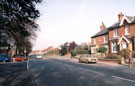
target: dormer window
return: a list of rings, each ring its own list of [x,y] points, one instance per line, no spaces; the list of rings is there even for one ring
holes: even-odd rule
[[[118,29],[116,29],[118,28],[114,29],[114,37],[118,37]]]
[[[130,30],[129,25],[126,25],[125,28],[125,35],[129,35],[130,34]]]

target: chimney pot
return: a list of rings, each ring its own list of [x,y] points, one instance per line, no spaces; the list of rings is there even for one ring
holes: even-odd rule
[[[105,29],[106,27],[103,22],[102,22],[100,26],[100,29],[101,31]]]
[[[121,22],[124,16],[124,15],[121,11],[118,15],[118,21]]]

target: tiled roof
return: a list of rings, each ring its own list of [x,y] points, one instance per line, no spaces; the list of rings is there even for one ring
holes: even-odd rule
[[[133,17],[131,16],[125,16],[131,21]]]
[[[101,36],[107,34],[108,34],[108,29],[105,29],[97,33],[93,36],[90,38],[98,37],[96,36]]]
[[[93,36],[91,38],[97,37],[100,36],[107,34],[108,34],[109,30],[116,29],[114,28],[119,28],[121,26],[120,23],[121,22],[117,22],[115,23],[106,29],[103,30],[97,33]],[[130,24],[134,24],[135,22],[135,16],[125,16],[130,22]],[[123,20],[123,22],[124,22],[124,21]]]
[[[109,27],[108,28],[109,30],[120,27],[120,23],[118,22],[115,23]]]
[[[135,23],[135,17],[134,15],[132,22],[130,23]]]

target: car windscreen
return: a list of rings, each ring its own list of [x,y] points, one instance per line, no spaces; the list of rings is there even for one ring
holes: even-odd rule
[[[91,58],[91,55],[87,55],[84,57]]]

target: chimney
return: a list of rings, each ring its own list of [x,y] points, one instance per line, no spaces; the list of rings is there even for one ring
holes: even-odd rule
[[[101,23],[100,28],[101,31],[105,29],[106,27],[102,21],[102,25]]]
[[[121,11],[118,15],[118,21],[121,22],[124,16],[124,15]]]

